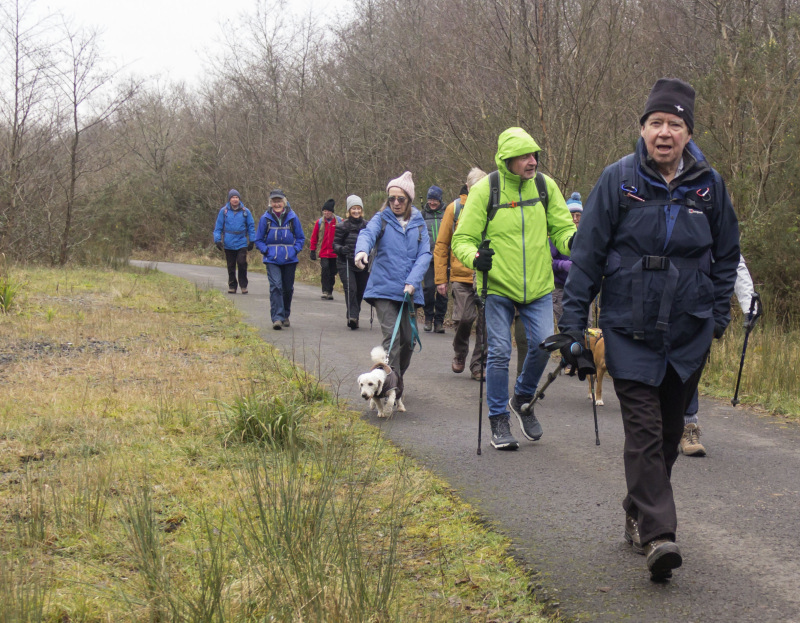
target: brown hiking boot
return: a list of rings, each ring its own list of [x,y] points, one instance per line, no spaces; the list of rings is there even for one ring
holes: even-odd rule
[[[699,426],[693,423],[685,425],[683,434],[680,441],[679,446],[680,452],[687,456],[697,456],[701,457],[706,455],[706,450],[699,440],[701,432]]]
[[[644,550],[642,546],[639,532],[637,519],[626,513],[625,529],[624,536],[625,540],[630,544],[635,552],[644,555]]]
[[[453,358],[451,367],[453,372],[458,374],[463,372],[465,368],[465,357],[457,355]]]
[[[666,538],[658,538],[647,543],[644,547],[644,551],[646,558],[646,563],[651,575],[651,580],[656,581],[661,581],[672,577],[672,570],[681,566],[682,562],[682,557],[679,549],[676,543]]]

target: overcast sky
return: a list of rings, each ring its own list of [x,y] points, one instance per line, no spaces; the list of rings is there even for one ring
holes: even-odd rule
[[[127,65],[126,73],[134,73],[144,77],[159,73],[174,80],[185,80],[190,84],[202,76],[203,59],[211,55],[223,34],[222,27],[227,22],[236,23],[242,13],[254,13],[257,0],[38,0],[34,6],[37,13],[59,12],[74,19],[74,25],[97,26],[102,32],[101,47],[105,55],[118,66]],[[322,19],[329,19],[349,5],[349,0],[292,0],[289,4],[295,12],[304,13],[311,7]]]

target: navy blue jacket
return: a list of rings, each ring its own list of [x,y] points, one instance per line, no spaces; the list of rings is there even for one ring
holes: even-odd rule
[[[730,306],[739,258],[739,235],[737,218],[721,176],[712,169],[699,149],[691,140],[684,151],[684,171],[669,184],[648,165],[644,141],[640,138],[636,152],[607,167],[588,198],[571,253],[572,266],[565,285],[563,314],[558,326],[561,331],[584,331],[590,305],[602,283],[600,325],[605,338],[607,368],[612,377],[660,386],[669,362],[684,381],[699,368],[711,345],[716,323],[722,331],[730,322]]]
[[[280,219],[274,213],[271,209],[264,213],[260,219],[255,241],[255,245],[263,255],[263,264],[270,263],[280,265],[295,263],[299,261],[297,255],[303,248],[305,237],[298,217],[287,204]]]

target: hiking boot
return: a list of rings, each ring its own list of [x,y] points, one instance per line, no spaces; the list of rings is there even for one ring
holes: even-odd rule
[[[451,368],[453,372],[459,374],[463,372],[465,368],[465,356],[455,355],[452,361]]]
[[[531,398],[524,398],[515,394],[512,398],[509,399],[508,405],[510,410],[517,418],[524,436],[531,441],[535,441],[541,438],[543,430],[530,405]]]
[[[509,416],[495,416],[489,418],[491,429],[491,444],[495,449],[502,450],[516,450],[519,444],[510,431]]]
[[[328,299],[326,300],[334,300],[333,294],[332,293],[328,293],[326,298]]]
[[[274,321],[273,324],[273,329],[276,330],[281,330],[283,326],[281,322],[282,321]]]
[[[644,550],[642,546],[639,532],[637,519],[626,513],[625,529],[624,536],[625,540],[631,545],[634,551],[639,554],[644,555]]]
[[[434,328],[433,329],[434,333],[445,333],[445,330],[442,323],[438,322],[434,324]]]
[[[481,381],[485,381],[486,379],[485,373],[483,374],[482,374],[480,369],[477,369],[471,373],[471,375],[472,379],[479,382]]]
[[[248,294],[248,292],[247,288],[243,288],[245,287],[241,288],[241,294],[246,295]]]
[[[323,292],[321,296],[322,301],[323,300],[327,300],[328,298],[328,293],[324,292]]]
[[[426,319],[424,323],[424,331],[427,332],[431,332],[433,328],[433,325],[432,320],[428,320]]]
[[[228,291],[229,294],[236,294],[237,291],[236,288],[229,288]]]
[[[281,323],[283,327],[290,327],[290,322],[288,318],[286,318],[282,320]]]
[[[693,423],[685,425],[683,434],[680,441],[679,446],[680,452],[687,456],[697,456],[701,457],[706,455],[706,450],[703,445],[698,441],[701,433],[699,425]]]
[[[358,325],[357,320],[353,318],[349,318],[347,324],[348,327],[352,330],[356,329]]]
[[[672,577],[672,570],[681,566],[682,562],[682,557],[679,549],[676,543],[669,539],[665,538],[658,538],[647,543],[644,547],[644,553],[646,557],[646,563],[651,575],[651,580],[656,581],[660,581]]]

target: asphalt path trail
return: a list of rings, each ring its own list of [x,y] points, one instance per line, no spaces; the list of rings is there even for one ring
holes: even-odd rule
[[[533,573],[537,596],[571,621],[655,621],[800,622],[800,426],[701,397],[700,418],[707,458],[679,458],[672,476],[679,517],[678,540],[685,562],[667,584],[650,583],[643,557],[633,553],[623,539],[624,512],[621,507],[625,486],[622,459],[623,434],[618,404],[609,378],[604,391],[605,407],[598,407],[601,446],[595,446],[591,404],[586,398],[587,384],[562,376],[553,383],[536,411],[545,431],[540,442],[527,442],[513,421],[512,430],[521,443],[517,452],[496,452],[488,443],[488,421],[483,421],[483,456],[476,456],[478,383],[450,370],[452,334],[422,334],[423,350],[415,354],[405,380],[404,402],[408,410],[385,422],[368,412],[357,391],[356,377],[370,367],[369,350],[382,342],[377,318],[370,330],[368,304],[362,309],[360,330],[352,331],[346,327],[345,306],[340,292],[334,301],[320,301],[320,287],[296,284],[289,330],[274,331],[269,320],[267,279],[262,267],[253,265],[250,272],[250,295],[228,295],[265,339],[324,380],[406,452],[448,481],[493,527],[510,537],[517,555]],[[160,263],[148,265],[206,287],[227,291],[226,269]]]

